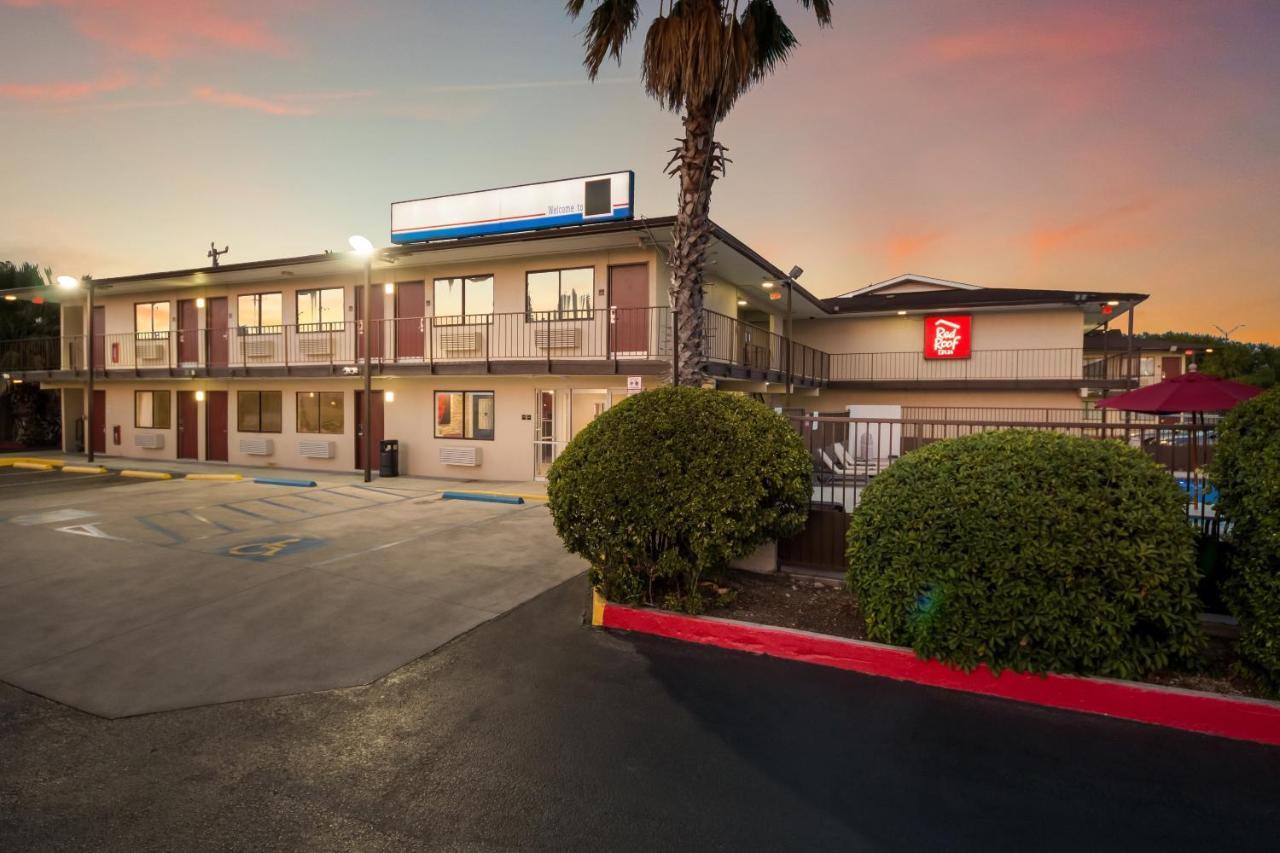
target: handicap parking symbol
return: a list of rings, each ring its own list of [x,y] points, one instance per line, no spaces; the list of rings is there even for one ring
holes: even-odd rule
[[[259,541],[244,543],[230,547],[226,553],[230,556],[261,561],[266,561],[279,556],[323,545],[325,540],[315,537],[301,536],[299,537],[285,537],[264,541]]]

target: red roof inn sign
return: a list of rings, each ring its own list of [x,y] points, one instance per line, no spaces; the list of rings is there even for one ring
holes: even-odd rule
[[[924,328],[924,358],[929,359],[968,359],[971,354],[971,337],[972,319],[971,315],[934,315],[925,317]]]

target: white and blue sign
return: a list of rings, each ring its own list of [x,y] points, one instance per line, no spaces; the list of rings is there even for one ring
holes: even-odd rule
[[[630,219],[634,216],[634,172],[618,172],[393,203],[391,207],[391,241],[396,244],[551,228],[604,221]]]

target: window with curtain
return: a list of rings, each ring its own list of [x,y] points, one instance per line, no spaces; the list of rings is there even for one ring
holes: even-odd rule
[[[493,440],[495,433],[495,396],[493,391],[436,391],[435,396],[435,437],[486,440]]]
[[[283,324],[283,305],[281,293],[263,293],[259,294],[242,294],[237,299],[237,321],[241,334],[264,334],[281,332]]]
[[[135,303],[135,331],[137,338],[141,340],[154,339],[162,339],[167,337],[170,327],[170,304],[167,300],[162,302]]]
[[[595,270],[592,266],[559,270],[529,272],[526,276],[526,319],[530,321],[572,319],[590,319],[592,315]]]
[[[237,429],[242,432],[280,433],[282,429],[282,391],[237,391]]]
[[[135,427],[139,428],[162,429],[169,429],[171,424],[170,413],[170,391],[147,391],[135,391]]]
[[[296,396],[297,418],[296,433],[344,434],[344,392],[300,392]]]
[[[296,297],[298,332],[342,330],[345,318],[345,302],[344,291],[341,287],[298,291]]]
[[[492,322],[494,277],[490,275],[471,276],[434,279],[433,312],[435,325],[454,325]]]

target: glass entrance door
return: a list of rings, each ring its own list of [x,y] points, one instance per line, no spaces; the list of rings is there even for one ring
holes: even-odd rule
[[[544,480],[550,467],[568,442],[579,431],[618,400],[628,395],[627,391],[602,389],[544,389],[535,392],[534,438],[535,464],[535,479]]]

